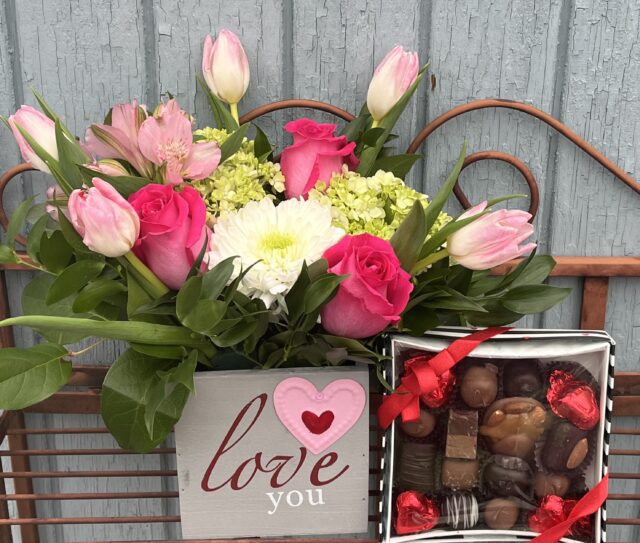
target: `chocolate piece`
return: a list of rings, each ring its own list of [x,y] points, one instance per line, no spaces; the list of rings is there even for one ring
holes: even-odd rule
[[[497,377],[498,371],[496,366],[492,364],[486,364],[481,366],[472,366],[468,368],[463,377],[460,388],[460,395],[467,405],[474,408],[481,408],[486,407],[492,403],[496,398],[498,387]]]
[[[536,397],[542,392],[543,384],[541,373],[537,361],[530,359],[511,360],[504,366],[503,375],[503,387],[505,396]]]
[[[507,498],[495,498],[487,502],[484,512],[484,520],[488,527],[495,530],[509,530],[514,526],[518,518],[519,512],[519,507],[515,500]]]
[[[436,423],[436,417],[431,413],[425,409],[420,409],[420,416],[419,420],[411,422],[401,423],[401,427],[404,433],[411,437],[418,438],[423,438],[428,436],[434,430]]]
[[[479,433],[489,439],[492,452],[500,454],[525,458],[533,450],[535,442],[544,432],[548,415],[543,405],[535,399],[524,397],[514,397],[499,400],[493,403],[487,410]]]
[[[436,449],[434,444],[426,443],[404,442],[401,447],[396,475],[396,479],[398,486],[401,490],[416,490],[425,493],[431,493],[435,488],[435,463]]]
[[[552,427],[546,439],[542,454],[542,463],[547,469],[555,471],[569,471],[578,468],[586,458],[588,453],[588,443],[587,436],[588,432],[577,427],[571,423],[563,420]]]
[[[467,492],[462,493],[456,492],[446,497],[443,503],[443,514],[445,522],[453,529],[471,529],[477,525],[479,518],[479,512],[478,503],[475,496],[471,493]]]
[[[469,490],[477,486],[479,481],[479,464],[478,460],[464,460],[460,459],[444,458],[442,465],[442,485],[453,490]]]
[[[570,481],[568,477],[562,474],[538,472],[534,479],[534,490],[536,497],[543,497],[547,495],[556,495],[562,497],[564,497],[570,486]]]
[[[483,480],[487,488],[494,494],[501,496],[527,497],[532,483],[532,476],[529,464],[520,458],[512,456],[498,455],[494,455],[485,467],[483,475]]]
[[[478,415],[477,411],[467,411],[450,409],[449,413],[447,434],[445,456],[449,458],[469,459],[475,459],[477,455]]]

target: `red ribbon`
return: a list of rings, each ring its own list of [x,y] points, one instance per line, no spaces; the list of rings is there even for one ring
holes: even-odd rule
[[[396,417],[401,414],[404,422],[419,420],[420,410],[420,395],[428,393],[437,388],[438,384],[437,376],[450,369],[467,356],[481,343],[512,328],[494,327],[478,331],[457,340],[432,358],[414,363],[407,369],[403,378],[393,394],[384,397],[381,405],[378,410],[378,417],[379,425],[384,429],[388,428]]]
[[[605,501],[608,495],[608,481],[609,477],[607,473],[601,481],[578,501],[565,521],[560,522],[533,539],[529,543],[556,543],[566,534],[574,523],[581,518],[586,517],[596,512],[602,505]]]

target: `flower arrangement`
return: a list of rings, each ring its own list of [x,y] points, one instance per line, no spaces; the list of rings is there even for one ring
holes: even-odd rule
[[[35,96],[43,112],[25,105],[4,121],[14,133],[24,160],[56,179],[45,204],[22,203],[12,216],[0,255],[2,263],[19,263],[41,271],[25,289],[22,316],[6,319],[0,326],[31,326],[47,341],[26,349],[3,349],[0,353],[0,409],[19,409],[45,399],[67,383],[72,369],[70,345],[91,336],[128,341],[129,349],[111,366],[103,384],[102,413],[107,425],[122,447],[146,452],[161,442],[177,421],[192,390],[195,369],[228,367],[231,352],[235,367],[270,368],[359,362],[379,366],[384,359],[375,340],[390,329],[418,335],[441,324],[499,325],[513,322],[523,315],[546,310],[566,296],[569,290],[541,284],[555,265],[551,256],[535,256],[529,213],[491,207],[512,196],[481,203],[456,218],[442,212],[464,163],[465,146],[450,175],[431,199],[406,186],[403,179],[419,155],[395,155],[389,144],[395,123],[419,85],[426,67],[419,69],[417,54],[395,47],[376,68],[362,112],[337,134],[337,126],[300,118],[283,127],[294,139],[277,160],[265,134],[256,126],[254,139],[248,139],[249,124],[239,125],[238,105],[249,84],[249,62],[236,35],[223,30],[215,40],[208,36],[204,44],[202,85],[211,105],[217,128],[194,129],[195,120],[172,98],[151,110],[136,102],[114,105],[102,124],[92,124],[80,142],[37,92]],[[491,276],[490,268],[526,254],[531,254],[505,277]],[[31,224],[25,253],[15,251],[15,238],[26,222]]]

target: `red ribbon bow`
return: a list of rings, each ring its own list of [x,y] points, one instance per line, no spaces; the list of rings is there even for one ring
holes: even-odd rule
[[[409,367],[394,393],[383,398],[382,404],[378,410],[378,417],[379,425],[384,429],[388,428],[396,417],[401,414],[404,422],[414,421],[420,418],[420,395],[428,393],[437,388],[439,375],[450,369],[467,356],[481,343],[512,328],[494,327],[478,331],[455,341],[442,351],[430,359],[416,362]]]
[[[608,473],[601,481],[578,501],[567,518],[548,529],[538,536],[532,539],[530,543],[556,543],[567,533],[575,522],[596,512],[606,500],[608,493]]]

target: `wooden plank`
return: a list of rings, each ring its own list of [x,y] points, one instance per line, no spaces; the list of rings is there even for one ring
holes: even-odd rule
[[[609,278],[605,277],[588,277],[584,279],[582,305],[580,323],[580,328],[584,330],[599,330],[605,328],[605,322],[608,294]]]

